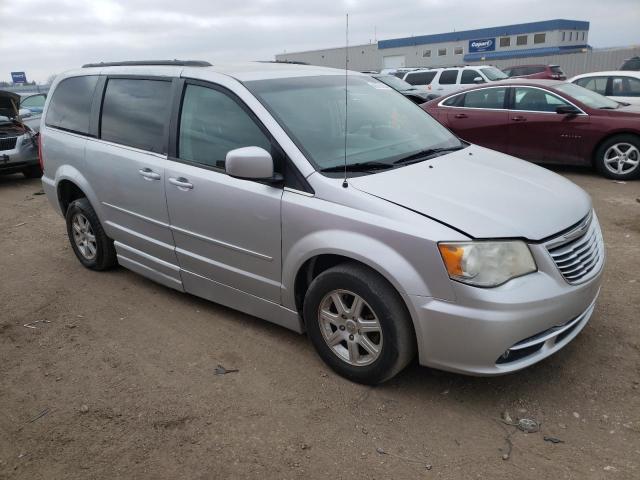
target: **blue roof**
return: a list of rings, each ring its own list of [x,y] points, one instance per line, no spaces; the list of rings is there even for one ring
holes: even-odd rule
[[[511,50],[495,51],[472,53],[467,54],[463,57],[465,62],[499,59],[517,58],[521,57],[542,56],[576,52],[586,48],[590,49],[589,45],[575,45],[577,46],[548,47],[529,49]]]
[[[589,30],[589,22],[585,21],[559,19],[551,20],[495,27],[456,32],[408,37],[378,41],[378,48],[381,49],[429,44],[486,38],[548,31],[553,30]]]

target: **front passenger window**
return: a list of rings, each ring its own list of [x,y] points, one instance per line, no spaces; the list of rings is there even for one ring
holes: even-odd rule
[[[570,106],[567,102],[552,94],[541,89],[526,87],[515,87],[515,110],[538,112],[555,112],[557,107],[562,106]]]
[[[271,146],[269,139],[237,101],[225,93],[215,89],[194,85],[187,85],[184,95],[180,120],[180,126],[178,142],[178,157],[183,160],[213,167],[224,169],[226,155],[229,151],[239,148],[251,146],[261,147],[270,152]]]

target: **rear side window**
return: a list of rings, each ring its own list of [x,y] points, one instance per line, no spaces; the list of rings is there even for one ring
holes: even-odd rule
[[[476,90],[467,92],[464,96],[463,104],[458,106],[463,106],[467,108],[501,109],[504,107],[504,101],[506,93],[506,88],[490,88],[486,89]]]
[[[606,89],[607,85],[608,77],[588,77],[576,80],[575,83],[580,86],[601,94],[602,95],[606,95]]]
[[[612,96],[635,97],[640,97],[640,79],[629,77],[624,76],[624,77],[612,77],[611,94]]]
[[[157,153],[164,153],[165,126],[168,122],[171,97],[171,82],[159,80],[133,79],[109,79],[104,97],[101,118],[101,139]]]
[[[431,72],[425,72],[409,73],[405,79],[406,82],[412,85],[427,85],[431,83],[437,72],[433,71]]]
[[[440,84],[455,84],[457,79],[458,74],[458,70],[446,70],[441,73],[441,75],[439,81]]]
[[[89,123],[93,96],[98,80],[98,76],[82,76],[78,77],[71,77],[63,80],[59,83],[54,92],[48,109],[45,121],[47,126],[58,128],[68,131],[83,134],[89,134]]]
[[[225,168],[225,159],[228,152],[237,148],[256,146],[271,152],[271,145],[268,138],[244,109],[232,98],[228,95],[215,89],[194,85],[187,85],[183,99],[178,144],[178,158],[192,162],[223,169]]]
[[[525,70],[525,75],[530,75],[544,72],[546,67],[542,66],[530,66],[532,67],[527,67],[523,70]]]

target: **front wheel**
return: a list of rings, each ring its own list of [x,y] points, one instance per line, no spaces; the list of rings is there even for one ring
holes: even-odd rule
[[[355,382],[367,384],[376,384],[392,378],[406,366],[415,355],[416,345],[412,324],[405,306],[395,289],[382,277],[367,267],[352,263],[345,263],[326,270],[313,280],[305,296],[303,312],[308,334],[318,354],[334,371]]]
[[[640,137],[630,134],[623,134],[614,136],[604,142],[598,149],[595,156],[596,166],[600,173],[609,178],[617,180],[626,180],[640,177]]]
[[[96,213],[87,198],[80,198],[72,202],[67,208],[66,219],[68,236],[72,247],[78,259],[85,267],[95,270],[105,270],[117,264],[115,248],[112,241],[105,233]]]

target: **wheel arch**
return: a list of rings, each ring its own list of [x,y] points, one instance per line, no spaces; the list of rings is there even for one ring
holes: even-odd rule
[[[55,180],[56,192],[58,204],[63,215],[65,215],[68,206],[72,201],[83,197],[87,198],[100,219],[102,211],[93,190],[84,176],[76,169],[69,165],[64,165],[57,170]]]
[[[596,143],[592,150],[591,155],[591,164],[594,168],[596,166],[597,158],[597,154],[602,145],[609,140],[614,137],[620,135],[632,135],[638,138],[640,142],[640,132],[629,129],[623,129],[619,130],[608,132]]]

